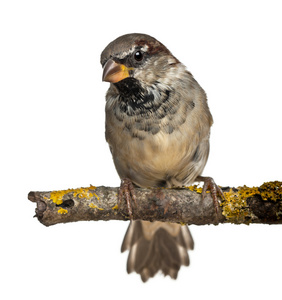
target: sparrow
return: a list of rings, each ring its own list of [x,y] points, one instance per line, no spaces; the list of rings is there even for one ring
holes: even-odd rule
[[[209,146],[210,128],[213,123],[213,119],[209,109],[205,92],[184,65],[158,40],[146,34],[134,33],[121,36],[108,44],[101,54],[101,62],[103,69],[102,80],[111,83],[106,95],[106,129],[105,133],[116,169],[121,179],[121,183],[118,196],[120,204],[125,197],[129,215],[131,220],[122,244],[121,251],[129,250],[127,265],[127,273],[135,272],[141,275],[141,280],[145,282],[159,271],[176,280],[181,265],[188,266],[189,262],[188,250],[194,249],[194,241],[187,226],[178,224],[162,222],[152,222],[137,220],[133,221],[133,202],[137,207],[138,203],[134,191],[135,187],[164,187],[169,188],[187,186],[191,185],[194,181],[204,181],[202,196],[207,190],[211,192],[216,211],[218,210],[217,195],[224,197],[222,192],[211,177],[205,177],[201,176],[209,155]]]

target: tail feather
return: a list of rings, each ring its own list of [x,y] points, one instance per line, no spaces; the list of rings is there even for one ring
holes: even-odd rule
[[[129,226],[128,227],[121,247],[121,252],[123,252],[127,250],[130,250],[133,245],[141,238],[142,238],[143,234],[142,226],[141,222],[135,221],[131,221]]]
[[[121,249],[122,251],[129,250],[129,254],[127,264],[127,272],[130,273],[134,271],[141,275],[142,281],[146,282],[149,278],[154,276],[159,270],[162,271],[165,276],[168,275],[176,280],[181,265],[188,266],[189,264],[189,257],[187,251],[193,249],[194,245],[192,237],[187,226],[182,226],[178,224],[171,223],[138,221],[131,221],[131,222],[124,238]]]

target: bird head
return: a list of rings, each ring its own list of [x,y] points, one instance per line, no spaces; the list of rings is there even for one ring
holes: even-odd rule
[[[131,113],[137,109],[143,108],[141,110],[156,108],[169,97],[169,95],[173,88],[174,82],[186,71],[184,66],[178,61],[164,45],[154,38],[145,34],[134,33],[121,36],[109,44],[103,51],[101,55],[101,63],[103,67],[103,80],[111,83],[107,99],[120,99],[119,103],[123,108]]]
[[[136,34],[129,34],[121,36],[109,44],[104,50],[101,55],[101,63],[104,69],[103,74],[103,81],[114,83],[119,82],[127,78],[133,78],[147,84],[151,83],[165,74],[165,69],[167,69],[169,65],[174,64],[178,62],[172,55],[168,49],[156,39],[148,35],[134,33]]]

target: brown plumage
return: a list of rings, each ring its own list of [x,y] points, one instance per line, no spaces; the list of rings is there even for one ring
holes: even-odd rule
[[[206,95],[204,91],[183,64],[178,61],[164,45],[152,37],[142,34],[129,34],[120,37],[109,44],[101,54],[101,63],[104,69],[103,80],[111,82],[106,98],[106,139],[110,147],[117,172],[122,180],[126,180],[126,184],[122,184],[120,197],[125,196],[131,214],[130,194],[135,199],[133,187],[127,188],[132,184],[142,187],[170,187],[188,185],[192,184],[196,179],[205,181],[204,189],[210,188],[216,205],[216,195],[221,192],[211,178],[200,177],[208,158],[210,128],[213,122],[207,103]],[[157,222],[131,221],[122,246],[122,251],[129,250],[127,269],[129,273],[134,271],[140,274],[143,281],[146,281],[160,270],[166,275],[176,278],[180,265],[189,265],[189,259],[187,251],[193,249],[193,240],[187,226]]]
[[[148,278],[153,277],[160,269],[165,275],[169,275],[176,280],[181,265],[189,266],[189,257],[187,251],[193,249],[194,245],[192,237],[187,226],[181,226],[177,224],[160,222],[136,221],[131,221],[125,236],[121,249],[122,252],[128,250],[130,251],[127,264],[127,272],[130,273],[134,271],[141,275],[142,281],[147,282]]]

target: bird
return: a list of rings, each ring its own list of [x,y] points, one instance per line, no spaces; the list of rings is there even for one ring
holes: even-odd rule
[[[103,70],[102,80],[111,84],[106,93],[105,114],[106,112],[105,134],[113,159],[116,170],[121,180],[118,196],[119,205],[125,200],[130,218],[130,222],[121,247],[122,252],[129,250],[127,265],[127,273],[135,272],[140,275],[144,283],[160,271],[166,276],[176,279],[181,266],[189,266],[189,260],[188,251],[194,249],[194,241],[187,225],[156,221],[152,222],[139,220],[133,220],[133,207],[138,207],[138,200],[135,194],[135,187],[160,187],[170,188],[188,186],[195,181],[204,181],[202,196],[209,190],[211,192],[216,212],[218,211],[218,204],[217,195],[224,197],[221,189],[215,183],[212,177],[203,177],[202,173],[208,159],[209,149],[210,128],[214,122],[208,106],[206,93],[183,64],[160,42],[150,35],[141,33],[131,33],[120,36],[108,44],[102,52],[100,60]]]

